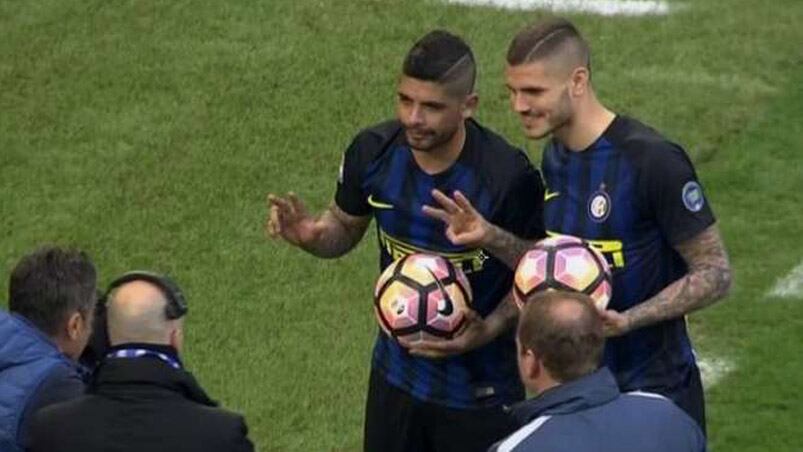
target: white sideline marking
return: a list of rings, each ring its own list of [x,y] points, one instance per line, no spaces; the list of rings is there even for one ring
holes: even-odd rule
[[[655,15],[667,15],[670,11],[670,5],[666,1],[656,0],[444,0],[448,3],[475,6],[486,6],[517,10],[527,10],[544,9],[556,12],[576,12],[597,14],[607,16],[621,15],[628,16]]]
[[[724,376],[733,371],[736,367],[732,361],[724,358],[710,358],[698,357],[697,363],[701,373],[702,382],[705,389],[709,389],[717,384]]]
[[[779,279],[768,294],[773,297],[790,298],[803,298],[803,261],[802,261],[784,277]]]

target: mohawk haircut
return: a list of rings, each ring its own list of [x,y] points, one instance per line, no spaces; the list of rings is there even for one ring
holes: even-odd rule
[[[469,46],[459,37],[444,30],[434,30],[417,41],[407,54],[403,63],[402,73],[406,76],[421,80],[437,83],[444,86],[451,95],[460,96],[471,94],[474,90],[476,74],[476,66],[473,54]]]
[[[590,48],[576,27],[568,20],[561,18],[555,18],[530,25],[518,32],[509,46],[506,59],[508,64],[512,66],[531,63],[548,59],[558,61],[560,65],[570,70],[579,67],[585,67],[591,73]]]

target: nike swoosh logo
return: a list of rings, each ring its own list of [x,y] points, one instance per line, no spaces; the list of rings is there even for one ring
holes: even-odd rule
[[[441,292],[444,298],[444,304],[443,309],[438,308],[437,312],[444,316],[451,316],[454,310],[454,306],[450,296],[444,285],[430,269],[427,269],[435,281],[438,288]]]
[[[547,189],[545,192],[544,197],[544,201],[548,201],[560,195],[560,192],[551,192]]]
[[[369,205],[375,208],[380,209],[393,209],[393,205],[391,204],[381,202],[374,199],[373,194],[369,195],[369,196],[367,201]]]

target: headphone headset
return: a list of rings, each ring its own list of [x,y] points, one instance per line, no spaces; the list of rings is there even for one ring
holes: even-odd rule
[[[111,282],[104,293],[99,298],[96,306],[93,331],[88,343],[80,358],[80,362],[89,370],[95,369],[106,355],[110,347],[107,328],[106,307],[106,301],[113,290],[129,282],[136,281],[146,281],[158,287],[167,299],[167,304],[165,308],[165,315],[168,320],[175,320],[187,314],[188,308],[185,297],[177,284],[167,276],[147,271],[131,271],[122,275]]]
[[[188,311],[186,300],[179,286],[169,277],[152,272],[146,271],[132,271],[126,273],[115,279],[110,283],[103,298],[106,300],[111,292],[115,289],[129,282],[136,281],[145,281],[158,287],[168,300],[167,304],[165,308],[165,315],[168,320],[174,320],[183,317]]]

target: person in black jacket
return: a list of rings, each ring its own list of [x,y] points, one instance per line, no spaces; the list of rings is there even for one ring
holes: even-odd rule
[[[183,317],[187,310],[183,296],[177,286],[166,277],[146,272],[132,272],[121,277],[111,284],[108,296],[108,332],[112,347],[97,370],[85,396],[68,402],[54,405],[41,411],[34,417],[31,428],[31,452],[106,451],[194,451],[237,452],[253,451],[253,446],[247,436],[247,427],[241,416],[218,408],[188,371],[184,370],[179,354],[183,340]]]

